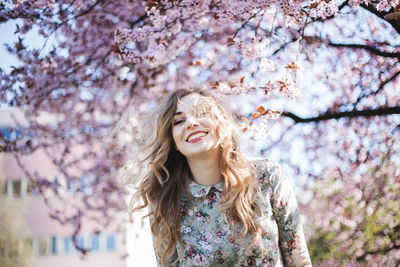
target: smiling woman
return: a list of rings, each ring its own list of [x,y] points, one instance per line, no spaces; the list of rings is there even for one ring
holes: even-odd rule
[[[311,266],[310,260],[297,208],[297,204],[294,192],[281,167],[268,159],[256,160],[248,160],[240,150],[239,141],[240,132],[232,115],[212,94],[205,90],[197,90],[181,89],[171,94],[160,107],[156,125],[155,137],[150,146],[151,153],[143,160],[151,163],[151,167],[143,177],[139,186],[130,203],[130,214],[145,207],[150,207],[150,220],[158,266]],[[141,199],[144,205],[136,205],[136,199]]]
[[[197,94],[190,94],[179,99],[172,123],[172,134],[175,145],[175,149],[184,155],[192,169],[199,165],[200,169],[206,165],[214,168],[214,162],[220,162],[220,139],[217,132],[218,126],[218,120],[214,113],[210,111],[206,102],[206,98]],[[203,177],[193,177],[196,182],[206,185],[212,185],[220,181],[219,168],[210,169],[215,173],[207,173],[197,172]]]

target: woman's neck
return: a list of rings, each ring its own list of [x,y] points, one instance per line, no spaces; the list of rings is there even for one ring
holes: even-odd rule
[[[222,177],[220,167],[220,155],[219,151],[214,151],[218,153],[213,153],[213,155],[209,155],[205,157],[188,158],[187,160],[192,174],[195,182],[202,185],[212,185],[216,184],[221,181],[222,181]]]

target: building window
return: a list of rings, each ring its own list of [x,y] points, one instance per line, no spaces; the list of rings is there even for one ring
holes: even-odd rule
[[[12,180],[11,179],[6,181],[6,184],[4,189],[4,193],[9,197],[19,198],[20,197],[25,197],[27,196],[28,188],[28,182],[26,179]]]
[[[2,195],[7,195],[8,189],[7,191],[8,183],[6,179],[5,181],[3,181],[1,182],[2,190]]]
[[[76,242],[78,247],[80,248],[84,248],[84,244],[85,246],[84,241],[85,241],[83,236],[77,235],[76,238]]]
[[[99,251],[100,249],[100,242],[99,235],[92,235],[91,238],[91,250],[94,251]]]
[[[38,195],[39,193],[39,191],[37,187],[35,186],[34,185],[31,181],[27,181],[26,184],[26,193],[29,195]]]
[[[57,253],[57,237],[51,237],[51,254],[56,255]]]
[[[47,255],[49,250],[48,243],[48,238],[43,237],[39,237],[38,240],[38,254],[41,255]]]
[[[22,179],[21,182],[21,186],[20,195],[21,197],[25,197],[27,196],[27,192],[28,184],[27,179]]]
[[[69,237],[64,237],[63,244],[64,242],[64,253],[67,254],[71,253],[75,253],[78,251],[75,246],[75,245],[71,236],[67,236]],[[86,249],[85,246],[85,240],[84,236],[77,235],[76,238],[76,244],[79,248]]]
[[[109,234],[108,236],[107,234],[107,238],[106,242],[107,241],[106,245],[107,251],[115,251],[115,235],[113,234]]]
[[[12,196],[15,197],[21,197],[21,180],[13,180],[12,183]]]
[[[33,237],[32,240],[32,245],[33,253],[36,257],[39,253],[38,248],[38,239],[37,237]]]
[[[67,236],[69,237],[64,237],[64,253],[69,254],[71,251],[71,237]]]
[[[7,191],[7,197],[12,197],[13,188],[13,184],[11,180],[7,180],[6,193]]]

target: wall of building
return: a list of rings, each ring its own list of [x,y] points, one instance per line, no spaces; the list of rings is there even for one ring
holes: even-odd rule
[[[114,267],[154,267],[156,263],[148,219],[140,220],[146,211],[136,213],[133,224],[127,221],[127,212],[123,211],[119,214],[115,214],[115,222],[125,221],[121,230],[120,224],[113,223],[106,227],[101,226],[97,221],[84,220],[83,226],[77,238],[78,243],[91,251],[84,257],[75,249],[71,239],[73,228],[70,224],[63,225],[49,217],[49,206],[53,209],[59,207],[64,214],[72,214],[73,210],[68,208],[74,201],[74,195],[67,189],[85,183],[86,176],[73,185],[61,185],[65,188],[62,201],[50,192],[45,195],[49,198],[47,205],[43,198],[31,185],[30,180],[18,164],[13,155],[8,153],[0,153],[0,181],[3,185],[1,193],[14,201],[18,202],[30,234],[30,241],[33,248],[34,255],[33,267],[82,267],[101,266]],[[43,150],[38,150],[32,155],[21,157],[21,164],[31,172],[36,172],[41,175],[55,180],[61,175],[54,166]],[[20,110],[0,110],[0,130],[11,138],[15,138],[18,133],[15,129],[16,124],[14,118],[18,121],[19,125],[28,126]],[[14,131],[9,131],[10,126],[14,127]],[[127,204],[130,199],[126,199]]]
[[[125,229],[120,229],[119,223],[112,223],[108,226],[104,227],[94,221],[87,219],[84,220],[82,229],[77,237],[77,243],[90,251],[84,258],[74,247],[71,237],[73,232],[73,228],[71,224],[63,225],[49,217],[49,204],[46,204],[42,196],[35,191],[30,184],[29,180],[17,163],[13,155],[8,153],[0,153],[0,181],[3,185],[2,194],[20,204],[23,215],[30,233],[34,256],[33,267],[61,267],[65,266],[84,267],[93,266],[100,267],[104,266],[125,267],[126,263]],[[49,177],[57,177],[57,172],[52,168],[43,152],[38,151],[32,155],[24,158],[22,162],[28,170],[38,170]],[[63,212],[68,213],[73,211],[64,208],[74,202],[74,194],[68,195],[68,189],[62,199],[63,203],[59,205]],[[50,193],[48,198],[48,202],[52,208],[57,208],[60,199]],[[123,220],[124,214],[115,214],[115,221]]]

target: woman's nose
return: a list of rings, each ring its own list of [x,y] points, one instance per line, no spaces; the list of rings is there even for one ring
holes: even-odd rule
[[[187,118],[187,128],[194,127],[194,126],[198,126],[199,124],[197,120],[194,116],[190,116],[188,117]]]

